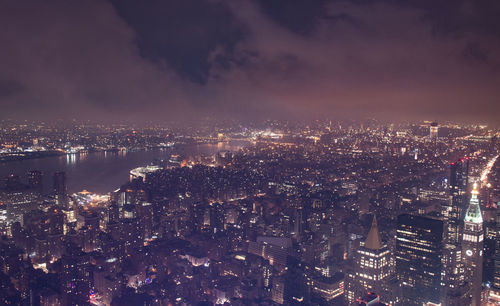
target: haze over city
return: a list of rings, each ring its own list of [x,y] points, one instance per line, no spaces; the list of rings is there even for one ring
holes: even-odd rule
[[[0,305],[59,306],[73,305],[124,306],[258,306],[496,306],[500,303],[500,1],[358,0],[161,0],[0,1]]]

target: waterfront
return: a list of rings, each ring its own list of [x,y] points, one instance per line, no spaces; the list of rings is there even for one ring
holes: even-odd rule
[[[12,174],[19,175],[23,181],[26,181],[26,173],[31,170],[41,170],[44,174],[44,191],[49,191],[52,186],[52,174],[56,171],[66,171],[67,185],[69,193],[77,192],[85,189],[97,193],[106,193],[117,188],[128,180],[130,170],[136,167],[146,165],[156,160],[166,159],[172,154],[181,154],[185,156],[208,155],[227,150],[236,151],[251,144],[250,142],[240,141],[231,142],[222,142],[214,144],[178,145],[173,148],[158,149],[124,152],[97,152],[85,154],[74,154],[0,163],[0,178]]]

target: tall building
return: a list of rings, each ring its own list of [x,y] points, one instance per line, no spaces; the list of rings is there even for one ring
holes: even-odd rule
[[[436,140],[438,137],[438,123],[436,122],[432,122],[429,128],[429,136],[431,140]]]
[[[443,212],[446,228],[445,232],[446,236],[446,243],[457,245],[459,245],[461,241],[461,232],[464,214],[467,206],[468,175],[469,169],[469,158],[462,159],[450,164],[450,178],[449,183],[450,193],[448,205],[444,207]]]
[[[429,303],[439,304],[441,296],[441,278],[442,266],[441,255],[442,257],[443,223],[441,220],[406,214],[397,217],[397,231],[395,255],[396,263],[396,275],[401,288],[401,305],[416,305],[420,306]]]
[[[93,280],[91,268],[90,257],[88,254],[82,252],[81,249],[72,244],[69,244],[66,249],[66,253],[62,256],[61,261],[60,273],[61,277],[61,291],[64,305],[89,305],[89,298],[90,288],[92,288],[92,280]]]
[[[310,289],[308,285],[309,281],[306,272],[310,267],[307,267],[305,263],[291,256],[287,257],[286,271],[283,277],[284,281],[283,300],[285,305],[310,305]]]
[[[499,203],[496,216],[495,223],[495,229],[496,233],[495,242],[495,250],[494,265],[493,282],[492,287],[490,291],[490,298],[500,302],[500,203]]]
[[[42,191],[43,193],[43,175],[42,171],[37,170],[33,170],[28,172],[28,183],[29,187],[36,190],[41,193]]]
[[[355,255],[355,266],[353,271],[347,275],[345,297],[349,305],[355,305],[359,304],[358,300],[365,296],[369,292],[377,292],[386,301],[392,300],[392,294],[389,282],[393,275],[393,267],[391,267],[391,253],[387,245],[382,243],[379,232],[376,216],[374,216],[370,230],[365,241],[361,243]]]
[[[442,214],[445,227],[444,237],[443,258],[443,293],[442,302],[446,305],[459,305],[471,303],[467,293],[468,288],[465,282],[465,267],[462,258],[462,238],[464,213],[467,206],[467,197],[468,179],[469,159],[465,158],[450,164],[450,168],[449,189],[450,189],[449,200],[447,204],[443,206]]]
[[[497,213],[495,221],[495,225],[497,236],[496,234],[495,245],[495,252],[496,256],[495,261],[494,286],[499,288],[500,290],[500,201],[497,209]]]
[[[484,241],[483,222],[478,197],[478,192],[475,185],[471,193],[471,197],[464,221],[463,243],[462,243],[464,263],[466,268],[466,279],[469,285],[469,295],[471,298],[471,306],[481,306],[482,279],[483,245]]]
[[[66,177],[65,172],[61,171],[60,171],[54,173],[53,178],[53,188],[54,194],[56,198],[56,204],[66,207],[68,203],[67,194],[66,181]]]
[[[66,177],[65,172],[61,171],[58,171],[54,173],[53,178],[53,184],[54,192],[56,195],[59,194],[66,194],[67,190],[66,189]]]

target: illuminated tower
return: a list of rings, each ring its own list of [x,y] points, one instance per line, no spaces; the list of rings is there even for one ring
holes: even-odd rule
[[[393,270],[391,264],[390,251],[387,245],[382,243],[379,232],[376,216],[374,216],[370,230],[365,241],[359,247],[355,256],[355,267],[353,272],[348,275],[346,283],[346,289],[345,296],[349,305],[357,305],[360,303],[356,300],[363,298],[368,292],[375,292],[382,296],[382,300],[392,300],[391,288],[389,286],[389,281],[393,275]]]
[[[483,222],[478,197],[478,192],[475,184],[464,220],[463,242],[462,243],[464,263],[466,270],[466,279],[469,285],[469,295],[472,299],[471,304],[473,306],[481,306],[482,277],[483,243],[484,238],[483,227]]]
[[[449,205],[444,207],[443,214],[446,224],[446,243],[457,245],[459,245],[461,241],[461,232],[464,214],[467,204],[468,175],[469,165],[469,158],[457,160],[459,161],[450,164],[450,187]]]
[[[435,141],[437,139],[438,135],[438,123],[436,122],[432,122],[429,129],[429,135],[430,139]]]

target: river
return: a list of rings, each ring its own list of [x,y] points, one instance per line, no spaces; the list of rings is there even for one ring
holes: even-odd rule
[[[66,171],[68,193],[78,192],[85,189],[97,193],[107,193],[119,187],[129,179],[129,171],[134,168],[146,165],[155,160],[168,158],[171,154],[180,153],[185,156],[210,155],[222,151],[236,151],[252,143],[241,141],[232,141],[213,144],[183,145],[177,145],[172,148],[125,152],[96,152],[92,153],[57,156],[0,163],[0,178],[12,174],[19,175],[24,182],[26,182],[26,173],[31,170],[41,170],[44,174],[44,191],[48,192],[52,187],[52,174],[56,171]]]

